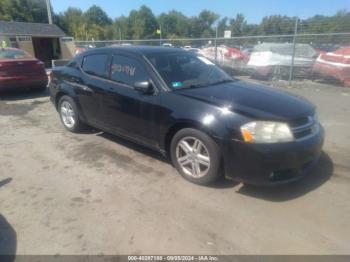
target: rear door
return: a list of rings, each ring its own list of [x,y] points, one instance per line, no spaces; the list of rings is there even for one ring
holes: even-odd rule
[[[109,53],[93,53],[95,54],[90,54],[83,57],[81,67],[82,73],[80,78],[71,79],[75,82],[76,92],[81,106],[84,114],[88,122],[93,125],[99,127],[103,127],[103,119],[101,105],[102,99],[105,94],[105,88],[108,82],[107,78],[108,74]]]

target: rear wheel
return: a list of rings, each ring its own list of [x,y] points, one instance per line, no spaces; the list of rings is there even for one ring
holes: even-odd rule
[[[82,130],[84,126],[79,117],[76,105],[74,101],[71,97],[67,96],[62,96],[59,101],[58,105],[58,109],[61,121],[66,129],[72,132],[78,132]]]
[[[220,151],[215,141],[206,134],[198,130],[190,128],[185,128],[176,133],[171,142],[171,158],[174,165],[182,176],[186,179],[196,184],[207,185],[217,180],[220,176]]]

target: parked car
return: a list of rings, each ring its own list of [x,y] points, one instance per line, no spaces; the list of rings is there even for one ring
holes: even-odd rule
[[[253,45],[246,45],[248,46],[244,46],[242,49],[243,59],[246,65],[249,62],[252,51],[253,53],[254,47]]]
[[[233,79],[209,60],[203,56],[175,48],[149,47],[135,46],[131,47],[105,48],[88,51],[76,57],[66,66],[54,68],[50,89],[51,99],[65,128],[73,132],[79,132],[86,124],[107,132],[118,135],[156,150],[168,156],[181,175],[188,180],[198,184],[208,184],[219,178],[223,172],[226,177],[247,183],[263,185],[284,183],[298,179],[308,172],[317,161],[321,151],[324,137],[324,132],[316,117],[315,107],[309,102],[302,98],[266,87]]]
[[[340,46],[336,44],[312,44],[313,48],[315,49],[318,54],[322,54],[330,52],[334,52],[336,50],[340,48]]]
[[[11,48],[0,48],[0,91],[8,90],[12,90],[18,88],[28,88],[33,89],[42,90],[46,89],[48,78],[46,74],[44,63],[33,57],[25,51],[19,49]]]
[[[162,46],[165,47],[172,47],[174,46],[170,43],[163,43]]]
[[[79,44],[81,45],[76,45],[75,48],[75,55],[77,55],[81,53],[86,51],[87,50],[92,49],[98,47],[94,44],[82,44],[84,45]]]
[[[328,79],[335,79],[341,82],[345,86],[350,87],[350,46],[344,47],[332,52],[320,54],[316,61],[313,68],[313,72],[314,76],[316,76]]]
[[[200,50],[201,49],[190,46],[185,46],[181,48],[185,49],[184,50],[196,53],[198,53]]]
[[[222,67],[228,69],[232,69],[241,70],[244,65],[243,60],[244,62],[244,56],[243,54],[238,48],[225,46],[226,45],[221,45],[216,48],[217,50],[217,54],[215,58],[215,47],[208,47],[201,49],[198,53],[204,56],[214,62],[216,57],[216,63]]]
[[[86,51],[88,48],[84,47],[80,47],[78,45],[75,49],[75,55],[77,55],[81,53]]]
[[[289,75],[290,67],[292,62],[293,48],[293,44],[289,43],[263,43],[255,46],[252,53],[251,52],[247,66],[247,70],[251,73],[252,76],[265,78],[274,77],[284,78]],[[294,75],[304,77],[311,74],[313,65],[317,57],[317,53],[311,45],[307,44],[296,44],[295,48],[294,69],[293,68]]]

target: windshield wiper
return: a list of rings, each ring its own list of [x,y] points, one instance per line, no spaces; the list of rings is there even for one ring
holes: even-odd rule
[[[205,87],[209,85],[209,83],[204,83],[206,84],[201,83],[203,84],[192,84],[189,86],[187,87],[190,88],[196,88]]]
[[[187,89],[195,88],[199,88],[208,86],[210,83],[205,83],[207,84],[192,84],[183,86],[179,88],[174,89],[176,90]]]
[[[233,81],[232,79],[225,79],[215,82],[210,83],[210,85],[216,85],[230,82],[234,82]]]
[[[200,83],[196,84],[192,84],[185,86],[182,87],[177,89],[177,90],[184,89],[198,88],[205,87],[212,85],[222,84],[223,83],[231,82],[234,80],[230,79],[223,79],[225,80],[221,80],[216,82]]]

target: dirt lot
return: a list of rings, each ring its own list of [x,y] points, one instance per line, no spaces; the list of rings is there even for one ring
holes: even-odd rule
[[[222,181],[211,187],[203,187],[191,184],[182,179],[168,162],[156,153],[113,136],[99,132],[93,131],[82,134],[72,134],[64,130],[54,109],[47,96],[36,93],[3,95],[0,104],[0,253],[35,254],[233,254],[350,254],[350,99],[350,89],[341,88],[301,81],[288,91],[307,97],[318,106],[320,120],[326,129],[327,137],[321,161],[311,174],[301,181],[280,187],[262,188]]]

